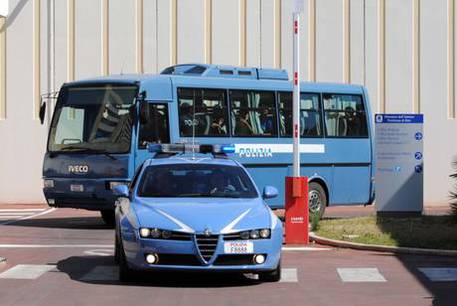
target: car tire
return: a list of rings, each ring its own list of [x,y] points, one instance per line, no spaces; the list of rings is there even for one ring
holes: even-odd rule
[[[122,244],[123,243],[119,242],[119,280],[122,282],[129,282],[133,280],[133,272],[128,266],[124,250],[123,249]]]
[[[327,199],[328,201],[324,188],[319,183],[315,182],[310,182],[308,188],[308,200],[309,210],[310,216],[315,213],[317,213],[320,220],[323,217],[327,203]]]
[[[105,224],[111,227],[114,227],[115,223],[115,214],[114,210],[102,210],[101,212],[100,210],[101,216]]]
[[[272,271],[259,273],[259,280],[263,282],[276,282],[280,281],[281,277],[281,264],[279,263],[276,269]]]

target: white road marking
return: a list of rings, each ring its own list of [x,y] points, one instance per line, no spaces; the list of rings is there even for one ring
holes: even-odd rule
[[[0,212],[0,216],[17,216],[32,215],[36,213],[37,212]]]
[[[39,277],[45,273],[52,270],[57,267],[54,265],[37,265],[21,264],[15,266],[4,272],[0,274],[0,279],[35,279]]]
[[[94,256],[112,256],[113,254],[113,250],[111,249],[93,249],[95,250],[90,250],[84,251],[84,254]]]
[[[110,265],[111,266],[97,266],[84,275],[82,276],[80,280],[85,281],[114,281],[118,280],[118,266],[114,266]]]
[[[297,269],[295,268],[285,268],[281,269],[281,277],[280,282],[285,282],[289,283],[298,282],[297,271]]]
[[[333,250],[332,248],[316,247],[293,247],[283,246],[282,249],[282,251],[328,251]]]
[[[11,220],[5,222],[1,222],[0,225],[5,225],[14,223],[20,221],[29,219],[47,214],[52,212],[57,208],[51,208],[32,215],[28,215],[17,219]]]
[[[0,209],[0,213],[3,212],[38,212],[46,210],[44,208],[42,209]]]
[[[343,282],[386,282],[386,280],[377,268],[337,268],[337,271],[340,277]]]
[[[453,282],[457,281],[457,268],[441,267],[440,268],[434,267],[426,267],[422,268],[418,268],[430,281],[435,282]]]
[[[0,248],[114,248],[114,245],[110,245],[90,244],[0,244]]]

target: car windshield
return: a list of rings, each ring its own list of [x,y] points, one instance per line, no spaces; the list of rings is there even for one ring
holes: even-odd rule
[[[247,174],[242,168],[235,166],[231,166],[207,164],[170,164],[166,165],[148,166],[145,170],[142,178],[139,184],[138,193],[139,197],[203,197],[226,198],[254,198],[258,196],[257,192],[251,180]]]
[[[132,113],[138,86],[106,84],[97,86],[83,86],[63,88],[60,94],[51,128],[48,149],[51,152],[61,151],[70,152],[115,153],[127,153],[130,148],[132,128]]]

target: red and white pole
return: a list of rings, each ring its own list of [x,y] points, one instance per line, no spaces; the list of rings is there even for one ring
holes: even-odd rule
[[[285,217],[285,240],[286,244],[307,244],[309,241],[308,223],[309,225],[308,198],[308,186],[307,177],[300,177],[300,47],[299,43],[300,25],[300,12],[303,11],[303,0],[295,0],[293,16],[293,133],[293,177],[286,177],[286,190],[285,206],[286,210]]]

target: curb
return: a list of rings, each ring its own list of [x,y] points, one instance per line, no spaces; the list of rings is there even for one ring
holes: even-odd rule
[[[400,247],[380,245],[371,245],[359,243],[337,240],[321,237],[311,232],[309,235],[310,240],[323,245],[328,245],[341,248],[347,248],[359,250],[364,250],[381,252],[398,253],[408,254],[423,255],[446,256],[453,256],[457,257],[457,250],[426,249],[420,248]]]

